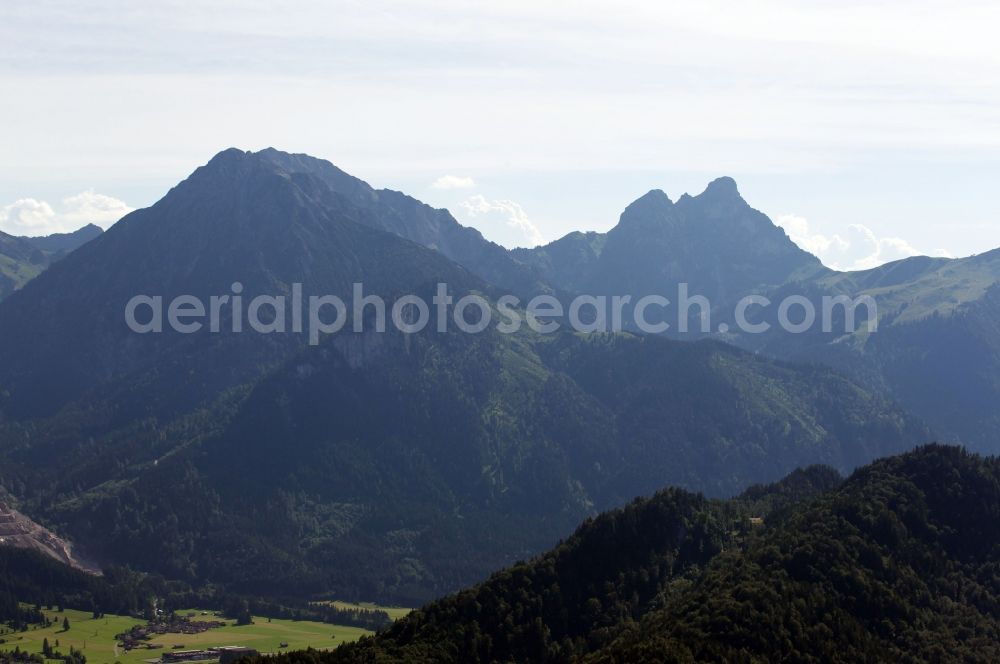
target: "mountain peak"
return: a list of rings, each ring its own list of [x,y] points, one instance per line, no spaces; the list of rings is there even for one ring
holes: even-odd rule
[[[364,205],[372,198],[373,190],[367,183],[350,175],[328,161],[305,154],[286,152],[270,147],[254,152],[232,147],[220,151],[203,166],[197,169],[188,180],[207,181],[209,186],[216,187],[222,182],[230,182],[269,173],[284,178],[301,175],[313,178],[331,191],[346,197],[354,203]]]
[[[635,201],[634,201],[632,205],[640,204],[663,205],[667,206],[672,205],[672,201],[662,189],[652,189]]]
[[[653,189],[631,203],[623,212],[620,219],[621,222],[627,222],[632,219],[644,220],[649,219],[659,219],[665,216],[673,207],[673,202],[661,189]]]
[[[219,152],[210,159],[206,166],[218,166],[226,164],[231,164],[238,163],[244,160],[253,153],[234,147],[230,147]]]
[[[283,170],[301,170],[301,165],[307,162],[320,162],[320,160],[304,155],[291,154],[270,147],[257,151],[244,150],[234,147],[230,147],[219,152],[212,157],[204,167],[213,170],[239,165],[261,163],[277,166]],[[294,167],[298,162],[299,168]]]
[[[281,223],[285,216],[267,213],[282,208],[286,199],[310,201],[311,211],[322,217],[354,222],[392,234],[436,251],[447,258],[479,273],[496,285],[523,293],[533,292],[537,285],[537,276],[509,255],[505,249],[486,240],[474,229],[462,226],[446,210],[437,210],[400,192],[384,189],[376,190],[362,180],[342,170],[329,161],[301,153],[291,153],[269,147],[255,152],[229,148],[221,151],[168,194],[170,201],[185,200],[187,205],[201,207],[203,200],[219,200],[218,191],[229,191],[242,205],[249,195],[260,201],[269,191],[272,201],[249,208],[242,215],[221,215],[244,229],[251,220],[270,226]],[[189,219],[192,215],[173,215],[172,219]]]
[[[339,170],[329,162],[303,153],[292,153],[279,150],[273,147],[268,147],[258,151],[244,150],[234,147],[230,147],[219,152],[213,156],[205,166],[211,169],[233,165],[242,164],[262,163],[271,165],[290,173],[315,171],[319,169],[332,168]]]
[[[716,198],[734,198],[741,199],[737,184],[733,178],[727,176],[723,176],[716,179],[709,183],[701,196]]]

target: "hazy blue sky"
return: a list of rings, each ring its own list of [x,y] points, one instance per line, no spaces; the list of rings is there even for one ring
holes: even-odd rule
[[[452,213],[508,246],[552,240],[574,229],[609,229],[627,203],[654,187],[674,197],[698,192],[717,175],[733,175],[747,201],[783,225],[795,239],[836,267],[864,267],[915,252],[960,256],[1000,247],[1000,49],[995,45],[1000,9],[997,3],[849,2],[535,2],[346,2],[284,3],[260,2],[41,2],[0,4],[0,229],[31,235],[69,228],[91,218],[106,225],[129,209],[147,205],[223,147],[276,148],[321,156],[376,186],[400,189]]]

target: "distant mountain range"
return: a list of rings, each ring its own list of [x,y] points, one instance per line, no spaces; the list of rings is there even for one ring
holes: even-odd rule
[[[799,466],[825,462],[844,473],[879,456],[900,452],[964,425],[979,445],[988,445],[996,412],[987,407],[995,313],[995,263],[987,257],[844,275],[827,269],[741,199],[731,179],[716,180],[703,194],[674,202],[654,191],[630,206],[609,234],[575,234],[540,249],[508,252],[450,216],[397,192],[374,189],[322,160],[270,150],[252,153],[231,149],[219,154],[149,208],[132,212],[105,233],[61,259],[0,304],[0,485],[26,513],[73,540],[89,555],[192,581],[212,581],[246,592],[301,596],[320,593],[418,603],[481,578],[493,569],[544,549],[586,516],[670,484],[716,496],[728,496],[751,484],[776,480]],[[447,282],[453,294],[480,293],[495,303],[500,294],[670,293],[681,279],[725,310],[748,291],[776,296],[784,289],[805,288],[808,295],[868,289],[885,305],[883,331],[870,335],[723,335],[690,343],[636,334],[502,334],[492,329],[476,334],[340,332],[311,347],[304,335],[220,332],[136,334],[125,326],[124,306],[133,295],[228,295],[239,281],[244,296],[287,294],[299,282],[307,293],[349,295],[354,281],[383,296],[432,293],[435,283]],[[920,398],[966,369],[934,355],[949,352],[977,366],[981,401],[948,394],[926,404]],[[941,351],[934,326],[944,326],[959,349]],[[910,319],[892,307],[918,301],[926,314]]]
[[[89,224],[71,233],[63,233],[37,237],[19,237],[0,232],[0,299],[4,298],[42,272],[50,265],[78,247],[100,235],[104,230],[93,224]]]
[[[675,299],[679,283],[687,283],[691,294],[706,295],[712,306],[712,336],[777,358],[828,365],[893,398],[928,422],[941,436],[989,453],[998,452],[1000,385],[1000,249],[964,259],[915,257],[859,272],[838,272],[824,267],[816,258],[797,247],[777,225],[743,201],[733,180],[720,177],[698,196],[683,195],[675,204],[661,191],[651,191],[626,208],[618,224],[607,233],[574,233],[543,247],[515,250],[512,255],[539,270],[553,289],[577,293],[649,295],[658,293]],[[775,306],[758,314],[751,322],[771,324],[768,334],[743,334],[733,317],[738,300],[747,295],[761,295],[776,303],[790,295],[807,297],[820,312],[823,296],[873,297],[878,306],[879,333],[868,335],[862,307],[854,330],[845,333],[843,313],[834,322],[832,332],[824,333],[818,324],[807,333],[789,334],[777,324]],[[677,317],[667,317],[671,336],[690,339],[702,336],[697,320],[690,321],[688,334],[680,334]],[[725,325],[730,332],[717,334],[718,325]]]

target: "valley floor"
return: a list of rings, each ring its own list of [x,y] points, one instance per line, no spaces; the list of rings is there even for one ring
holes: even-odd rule
[[[144,621],[129,616],[107,615],[96,619],[88,612],[67,609],[62,612],[43,611],[55,624],[45,628],[31,626],[27,632],[0,632],[0,650],[7,651],[17,648],[32,653],[42,653],[43,640],[47,638],[51,647],[67,654],[71,646],[83,652],[89,664],[139,663],[149,660],[158,660],[163,652],[170,652],[174,645],[183,645],[185,649],[201,649],[219,646],[237,645],[257,649],[260,653],[278,652],[282,643],[286,643],[289,650],[299,650],[308,648],[327,649],[371,633],[363,629],[310,621],[298,621],[255,617],[252,625],[236,626],[233,621],[227,620],[228,626],[209,630],[198,634],[167,634],[154,636],[148,643],[163,645],[161,649],[136,649],[126,653],[117,644],[115,636]],[[62,618],[69,618],[70,631],[63,631]],[[219,620],[209,613],[201,617],[201,610],[195,618]],[[189,612],[177,612],[183,616]]]

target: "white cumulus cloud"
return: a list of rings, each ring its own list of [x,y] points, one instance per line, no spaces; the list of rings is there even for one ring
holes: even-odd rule
[[[74,231],[90,222],[106,228],[133,210],[124,201],[88,190],[62,200],[59,206],[55,208],[47,202],[31,198],[22,198],[0,208],[0,230],[13,235],[37,236]]]
[[[848,271],[870,269],[889,262],[921,254],[909,241],[896,236],[880,236],[867,226],[860,224],[850,224],[844,234],[836,233],[827,234],[816,232],[806,218],[793,214],[783,214],[776,217],[776,224],[784,229],[791,239],[800,247],[820,258],[824,264],[835,269]]]
[[[519,246],[535,246],[547,242],[539,229],[530,219],[522,207],[516,202],[509,200],[490,200],[481,195],[475,195],[468,198],[460,204],[466,218],[488,238],[508,247]]]
[[[899,237],[879,237],[869,228],[861,224],[853,224],[848,227],[862,237],[870,250],[868,254],[856,260],[850,269],[869,269],[896,260],[918,255],[921,253],[904,239]]]
[[[473,178],[453,175],[444,175],[436,179],[431,185],[432,188],[445,190],[454,189],[461,189],[474,188],[476,184]]]
[[[849,242],[835,234],[831,236],[811,232],[808,220],[803,217],[792,214],[787,214],[778,216],[776,223],[785,230],[794,243],[803,249],[821,258],[832,251],[846,251],[849,247]]]

